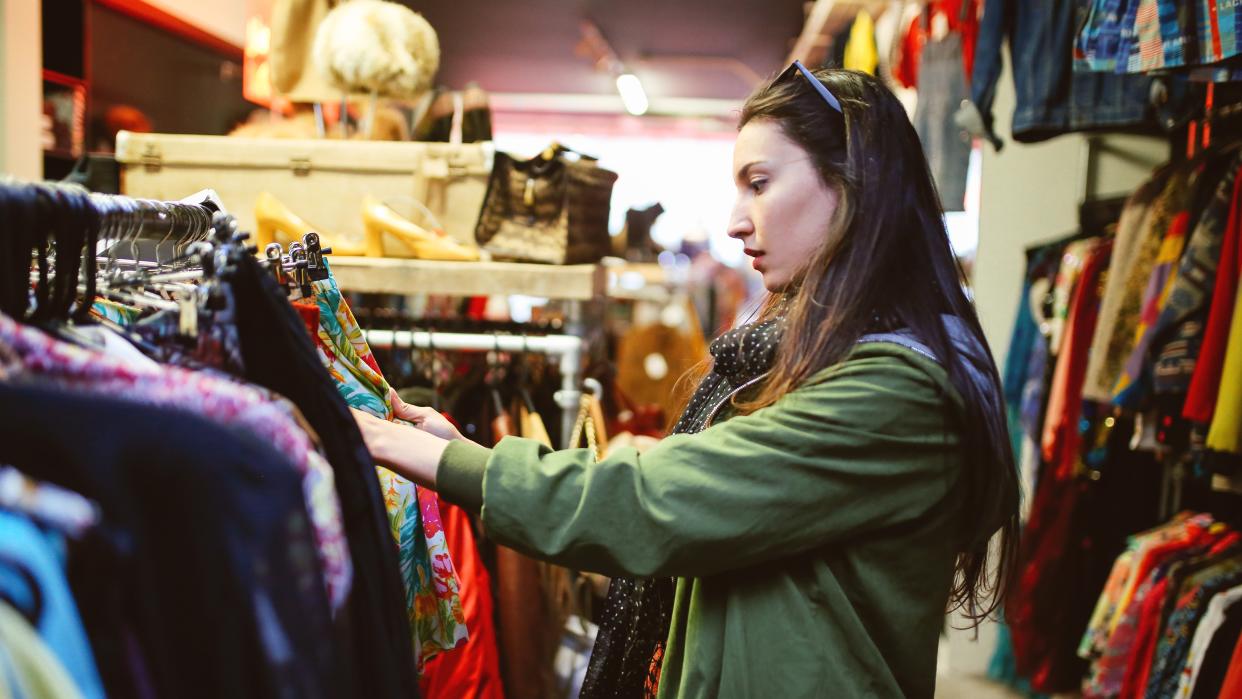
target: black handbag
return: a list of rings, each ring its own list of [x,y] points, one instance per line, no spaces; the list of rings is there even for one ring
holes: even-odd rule
[[[611,195],[618,174],[599,167],[595,160],[555,144],[539,155],[523,162],[503,153],[497,153],[476,230],[477,243],[495,259],[553,264],[586,264],[596,262],[611,252],[611,239],[608,229]]]

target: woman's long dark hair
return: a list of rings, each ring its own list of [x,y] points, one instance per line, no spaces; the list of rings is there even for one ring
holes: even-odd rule
[[[746,413],[771,404],[822,369],[843,361],[863,334],[874,329],[878,317],[893,327],[909,328],[943,360],[952,383],[964,400],[966,412],[960,428],[965,459],[963,535],[949,611],[959,610],[976,625],[1000,607],[1017,557],[1019,489],[1001,398],[1000,379],[974,308],[966,295],[962,271],[949,242],[940,202],[918,138],[902,105],[877,78],[849,70],[820,70],[814,74],[840,100],[845,118],[830,107],[804,77],[795,74],[761,87],[744,103],[739,128],[759,120],[771,122],[811,156],[824,183],[840,192],[844,213],[825,223],[825,245],[813,256],[795,284],[766,300],[760,316],[785,315],[785,332],[769,378],[756,398],[737,407]],[[985,372],[991,383],[984,388],[972,381],[940,318],[945,314],[959,317],[987,355]],[[996,549],[989,542],[999,532]],[[828,235],[835,226],[843,235]]]

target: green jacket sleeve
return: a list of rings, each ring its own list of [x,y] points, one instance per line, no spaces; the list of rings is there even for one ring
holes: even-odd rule
[[[700,577],[776,559],[919,519],[947,495],[958,471],[957,435],[943,372],[933,364],[888,349],[844,362],[761,411],[727,420],[698,434],[669,436],[645,454],[624,448],[596,464],[587,450],[553,451],[534,441],[507,437],[491,452],[463,445],[450,448],[441,464],[441,485],[450,499],[477,500],[482,474],[482,520],[489,534],[499,542],[561,565],[613,575]]]

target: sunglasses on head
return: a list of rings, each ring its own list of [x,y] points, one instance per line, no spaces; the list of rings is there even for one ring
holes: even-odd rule
[[[794,60],[792,64],[777,78],[776,82],[784,81],[795,74],[799,74],[804,77],[830,107],[844,116],[843,110],[839,101],[818,78],[798,60]]]

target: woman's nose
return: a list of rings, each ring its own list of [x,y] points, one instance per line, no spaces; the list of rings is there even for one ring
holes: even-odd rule
[[[739,240],[746,237],[754,232],[754,227],[745,206],[743,202],[738,202],[735,206],[731,214],[729,225],[727,231],[727,235],[732,238]]]

